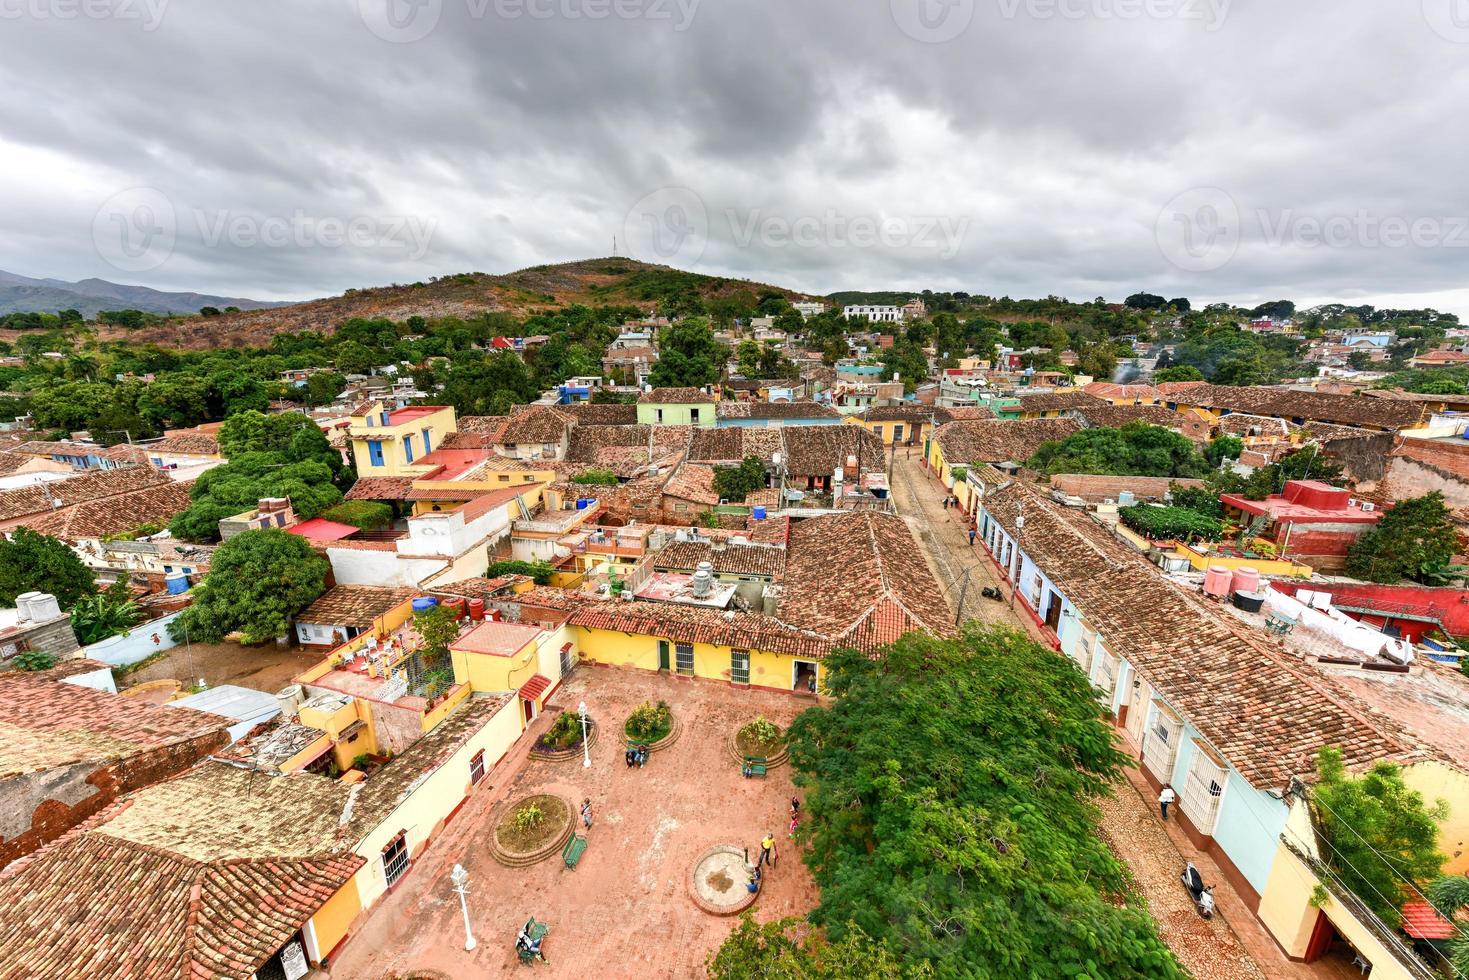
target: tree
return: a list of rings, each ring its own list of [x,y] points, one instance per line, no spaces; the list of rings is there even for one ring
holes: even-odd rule
[[[581,485],[602,486],[617,486],[620,482],[615,472],[607,469],[591,468],[571,477],[571,482]]]
[[[221,312],[219,308],[212,306],[204,306],[199,309],[199,315],[206,318],[211,317],[217,317],[221,315]]]
[[[926,963],[906,970],[891,952],[871,939],[860,927],[851,926],[841,941],[834,944],[823,941],[818,932],[808,932],[804,941],[799,942],[790,935],[801,923],[797,918],[786,918],[766,923],[757,923],[750,912],[741,914],[740,924],[706,961],[709,980],[842,980],[925,980],[934,974]]]
[[[236,630],[249,645],[287,634],[292,618],[322,594],[329,565],[302,537],[274,529],[246,531],[226,541],[215,551],[207,578],[193,590],[194,600],[168,628],[176,639],[187,637],[205,642],[219,642]]]
[[[26,527],[17,527],[8,540],[0,537],[0,605],[14,608],[17,595],[35,591],[55,596],[62,609],[70,609],[83,597],[96,594],[95,576],[74,551],[59,539],[37,533]]]
[[[1450,946],[1451,961],[1457,976],[1469,976],[1469,930],[1464,925],[1460,913],[1469,909],[1469,875],[1450,875],[1441,877],[1430,883],[1426,895],[1430,902],[1447,921],[1459,923],[1458,932]]]
[[[1198,477],[1208,472],[1208,464],[1189,439],[1171,430],[1134,421],[1119,429],[1102,427],[1080,430],[1061,440],[1042,443],[1026,465],[1048,475],[1066,473],[1108,475],[1131,475],[1161,477]]]
[[[716,467],[714,471],[713,486],[715,491],[721,499],[736,503],[743,502],[748,494],[764,488],[766,484],[766,473],[764,463],[757,456],[748,456],[736,467]]]
[[[1181,366],[1169,367],[1158,370],[1153,373],[1152,378],[1154,383],[1204,381],[1204,376],[1197,368],[1190,365]]]
[[[1360,537],[1348,550],[1346,570],[1349,575],[1369,581],[1390,584],[1405,578],[1428,582],[1449,566],[1457,548],[1457,535],[1442,493],[1436,490],[1423,496],[1399,502],[1387,512],[1373,529]]]
[[[745,339],[738,344],[736,351],[736,356],[740,373],[747,378],[759,378],[761,346],[753,340]]]
[[[660,335],[659,358],[650,375],[650,383],[656,387],[701,387],[712,384],[719,379],[726,351],[715,339],[707,319],[693,317],[681,321],[666,329]]]
[[[522,575],[532,578],[537,585],[547,585],[555,571],[548,563],[542,560],[529,561],[509,559],[494,562],[487,569],[484,577],[491,578],[508,575]]]
[[[321,518],[353,526],[363,530],[371,530],[388,526],[393,520],[393,508],[387,504],[370,501],[352,500],[343,502],[321,513]]]
[[[1318,780],[1311,801],[1316,823],[1328,845],[1323,856],[1351,891],[1393,928],[1401,923],[1401,904],[1411,896],[1410,888],[1437,877],[1447,857],[1438,851],[1438,821],[1447,816],[1447,805],[1441,800],[1430,808],[1421,794],[1405,785],[1399,766],[1382,761],[1358,778],[1347,774],[1340,748],[1324,748],[1318,756]]]
[[[1236,436],[1224,434],[1212,439],[1205,450],[1205,457],[1211,467],[1219,467],[1225,459],[1238,459],[1244,451],[1244,444],[1242,438]]]
[[[1164,309],[1168,304],[1164,297],[1144,292],[1140,292],[1129,296],[1124,300],[1124,305],[1131,309],[1146,310],[1157,310]]]
[[[828,655],[824,677],[832,700],[803,712],[788,730],[788,749],[798,784],[806,788],[806,820],[798,835],[821,896],[810,918],[838,945],[860,928],[907,970],[932,965],[945,974],[975,977],[1056,976],[1182,978],[1182,971],[1156,933],[1153,921],[1129,888],[1126,872],[1098,834],[1095,798],[1108,792],[1127,763],[1087,678],[1070,662],[1016,631],[970,623],[956,639],[910,633],[873,655],[847,648]]]
[[[81,598],[71,610],[71,625],[79,643],[84,646],[99,642],[112,636],[125,634],[145,618],[141,608],[128,597],[125,586],[120,594],[111,588],[103,592]]]
[[[1363,351],[1354,351],[1349,353],[1347,359],[1348,365],[1352,370],[1359,371],[1365,371],[1370,369],[1372,362],[1370,353]]]
[[[421,644],[417,651],[425,662],[430,665],[442,665],[449,655],[449,645],[459,635],[459,624],[455,615],[442,605],[437,605],[414,614],[414,628],[421,640]]]

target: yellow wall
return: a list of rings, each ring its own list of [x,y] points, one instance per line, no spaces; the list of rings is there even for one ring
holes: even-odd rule
[[[328,956],[341,940],[345,937],[350,926],[363,907],[355,878],[349,881],[312,916],[310,922],[315,934],[318,949],[321,956]]]
[[[374,426],[366,426],[367,416],[354,416],[350,419],[348,431],[352,446],[354,463],[359,477],[389,477],[412,476],[422,473],[423,469],[419,461],[425,454],[420,434],[425,427],[431,431],[431,448],[436,451],[448,436],[456,431],[455,413],[452,407],[445,407],[436,412],[394,426],[383,426],[376,424],[383,407],[378,403],[373,406]],[[369,453],[368,441],[381,441],[383,465],[372,465]],[[405,435],[412,437],[413,463],[408,462],[403,443]]]
[[[354,878],[363,907],[370,907],[387,890],[381,858],[383,848],[400,832],[406,832],[410,856],[416,860],[429,840],[448,816],[467,796],[471,785],[469,768],[470,760],[476,752],[483,750],[487,770],[509,750],[522,731],[518,699],[511,698],[488,723],[424,781],[372,831],[367,834],[354,850],[368,861]]]
[[[661,637],[581,627],[576,627],[581,639],[579,646],[583,660],[615,666],[631,666],[656,672],[659,664],[658,645]],[[819,658],[794,656],[751,649],[750,654],[750,682],[752,686],[761,686],[792,691],[795,660],[818,662],[818,680],[823,678]],[[732,648],[696,642],[694,646],[694,677],[729,681]],[[668,640],[670,669],[675,669],[676,661],[674,641]]]
[[[1313,574],[1313,569],[1306,565],[1286,560],[1273,560],[1261,558],[1230,557],[1206,552],[1196,551],[1188,547],[1180,545],[1173,550],[1173,556],[1187,559],[1195,570],[1204,571],[1214,567],[1228,568],[1232,570],[1245,567],[1254,568],[1262,575],[1275,576],[1303,577],[1308,578]]]
[[[912,432],[916,427],[919,431],[918,440],[927,438],[931,430],[930,422],[926,419],[893,421],[869,421],[848,415],[843,422],[859,425],[879,438],[883,445],[890,446],[894,443],[898,427],[902,426],[902,438],[905,443],[912,439]]]
[[[331,737],[324,733],[300,752],[279,766],[279,771],[287,773],[300,770],[320,756],[331,743]]]
[[[1419,792],[1431,807],[1438,799],[1448,803],[1449,812],[1446,818],[1439,822],[1439,850],[1449,858],[1442,871],[1447,874],[1469,874],[1469,776],[1438,761],[1427,761],[1402,768],[1404,781],[1411,788]]]
[[[469,698],[472,692],[468,685],[461,684],[450,689],[447,697],[431,710],[425,713],[422,718],[422,730],[426,733],[432,730],[461,704]]]
[[[493,692],[517,690],[539,671],[536,653],[536,643],[532,639],[513,655],[508,657],[469,652],[454,648],[452,644],[450,649],[456,683],[467,684],[472,690],[480,692]]]

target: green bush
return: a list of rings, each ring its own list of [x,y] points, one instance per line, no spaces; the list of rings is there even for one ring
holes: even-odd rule
[[[522,575],[532,578],[537,585],[545,585],[549,582],[554,570],[547,562],[541,561],[528,562],[520,560],[504,560],[495,562],[489,566],[485,574],[486,578],[493,578],[505,575]]]
[[[531,802],[527,802],[517,809],[513,818],[513,824],[516,830],[523,832],[535,829],[545,820],[545,814],[538,804]]]
[[[766,474],[763,462],[756,456],[747,456],[738,467],[716,467],[714,471],[714,489],[721,499],[734,503],[742,503],[749,493],[765,488],[766,482]]]
[[[370,501],[360,501],[354,500],[341,503],[322,512],[320,516],[325,519],[353,526],[363,530],[371,530],[391,525],[393,518],[392,508],[386,504]]]
[[[542,736],[537,740],[537,744],[546,748],[565,749],[577,744],[581,741],[582,731],[579,714],[570,711],[562,713]]]
[[[745,725],[738,732],[739,739],[752,743],[774,744],[780,741],[783,736],[781,729],[762,715],[757,715],[756,719]]]
[[[32,650],[23,652],[13,658],[13,665],[20,670],[30,672],[47,670],[56,665],[57,657],[49,652]]]
[[[655,704],[651,702],[644,702],[634,709],[627,720],[625,727],[626,734],[635,740],[647,742],[655,742],[666,736],[671,731],[672,725],[671,709],[667,702],[661,700]]]
[[[1172,539],[1186,541],[1202,540],[1217,541],[1222,537],[1222,525],[1220,521],[1184,507],[1163,507],[1148,505],[1137,505],[1121,509],[1120,516],[1124,525],[1152,540]]]
[[[571,478],[571,482],[581,485],[600,486],[616,486],[620,482],[613,471],[605,469],[589,469]]]

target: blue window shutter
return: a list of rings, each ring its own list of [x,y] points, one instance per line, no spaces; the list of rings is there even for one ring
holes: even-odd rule
[[[404,439],[405,456],[408,463],[412,463],[414,459],[411,437],[409,437]]]
[[[384,459],[382,449],[382,444],[380,440],[368,440],[368,446],[371,466],[384,466]]]
[[[422,431],[422,436],[425,455],[432,452],[431,437],[431,430],[425,427]]]

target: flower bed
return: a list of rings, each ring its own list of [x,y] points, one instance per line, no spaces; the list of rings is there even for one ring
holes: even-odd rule
[[[547,731],[537,738],[530,751],[530,758],[539,761],[562,761],[581,757],[583,751],[581,722],[578,714],[568,711],[561,714]],[[595,744],[598,731],[596,721],[589,716],[587,726],[587,746]]]
[[[730,740],[730,751],[736,762],[742,763],[746,756],[764,757],[767,761],[767,768],[774,768],[785,763],[787,756],[785,732],[762,716],[757,716],[755,720],[744,725],[733,733]]]
[[[522,798],[504,809],[496,823],[491,842],[491,854],[502,864],[512,867],[525,867],[539,862],[559,852],[573,831],[573,808],[567,801],[557,796],[542,794]]]
[[[624,726],[623,737],[624,746],[636,742],[647,743],[650,752],[657,752],[667,748],[677,741],[681,733],[681,728],[666,702],[659,702],[655,705],[646,701],[632,712]]]

